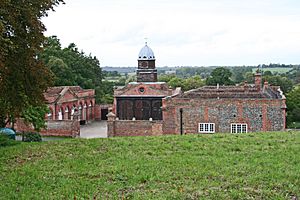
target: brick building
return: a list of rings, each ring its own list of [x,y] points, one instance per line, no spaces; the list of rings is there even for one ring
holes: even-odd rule
[[[41,134],[45,136],[58,136],[75,137],[80,135],[80,124],[84,124],[88,122],[88,121],[92,121],[99,117],[101,113],[98,106],[95,105],[95,91],[92,89],[85,90],[78,86],[62,86],[58,87],[50,87],[44,94],[45,99],[48,105],[50,111],[46,117],[47,128],[45,130],[41,130]],[[33,126],[24,123],[23,119],[18,119],[15,125],[15,129],[20,132],[23,131],[34,131]]]
[[[166,83],[161,82],[157,82],[157,72],[155,68],[155,59],[153,51],[146,44],[139,53],[138,59],[137,82],[130,83],[124,87],[115,90],[113,112],[108,114],[108,136],[115,136],[157,135],[168,134],[180,134],[213,133],[217,132],[236,133],[266,131],[277,131],[285,129],[286,106],[285,101],[285,97],[279,87],[270,86],[266,81],[262,86],[262,78],[260,73],[255,74],[255,84],[250,84],[246,83],[236,86],[206,86],[192,90],[183,93],[180,88],[174,90],[170,89]]]
[[[78,119],[84,123],[91,121],[95,119],[95,108],[94,110],[95,104],[95,91],[92,89],[83,89],[79,86],[62,86],[58,87],[50,87],[44,95],[47,103],[49,107],[50,111],[47,116],[48,120],[73,120],[75,111],[77,111],[76,115],[78,115]]]

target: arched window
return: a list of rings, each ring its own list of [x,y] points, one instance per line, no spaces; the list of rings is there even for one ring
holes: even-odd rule
[[[63,110],[61,107],[58,114],[58,120],[63,120],[63,114],[64,116]]]
[[[77,106],[73,105],[71,111],[71,120],[75,119],[74,118],[74,115],[76,107]]]
[[[83,107],[83,120],[87,120],[87,107],[88,109],[86,102]]]
[[[52,120],[52,110],[50,108],[49,111],[47,114],[47,118],[48,120]]]
[[[82,120],[82,108],[83,110],[82,105],[81,103],[78,108],[79,109],[78,112],[79,110],[79,115],[78,119],[81,120]]]

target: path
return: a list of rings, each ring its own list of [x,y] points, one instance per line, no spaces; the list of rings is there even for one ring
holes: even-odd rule
[[[89,123],[85,125],[81,125],[80,132],[80,138],[107,138],[107,122],[105,121],[95,121],[90,123]]]

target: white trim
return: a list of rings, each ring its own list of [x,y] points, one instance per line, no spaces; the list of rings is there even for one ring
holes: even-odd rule
[[[198,126],[198,132],[201,133],[215,133],[215,123],[199,123]]]
[[[231,133],[247,133],[248,131],[248,125],[245,123],[231,123]]]

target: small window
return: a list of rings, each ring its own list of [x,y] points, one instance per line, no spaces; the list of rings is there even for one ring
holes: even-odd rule
[[[199,123],[199,133],[215,133],[215,124],[213,123]]]
[[[139,90],[140,93],[144,93],[145,92],[145,88],[144,87],[140,87]]]
[[[231,133],[247,133],[247,124],[245,123],[235,123],[231,124]]]

